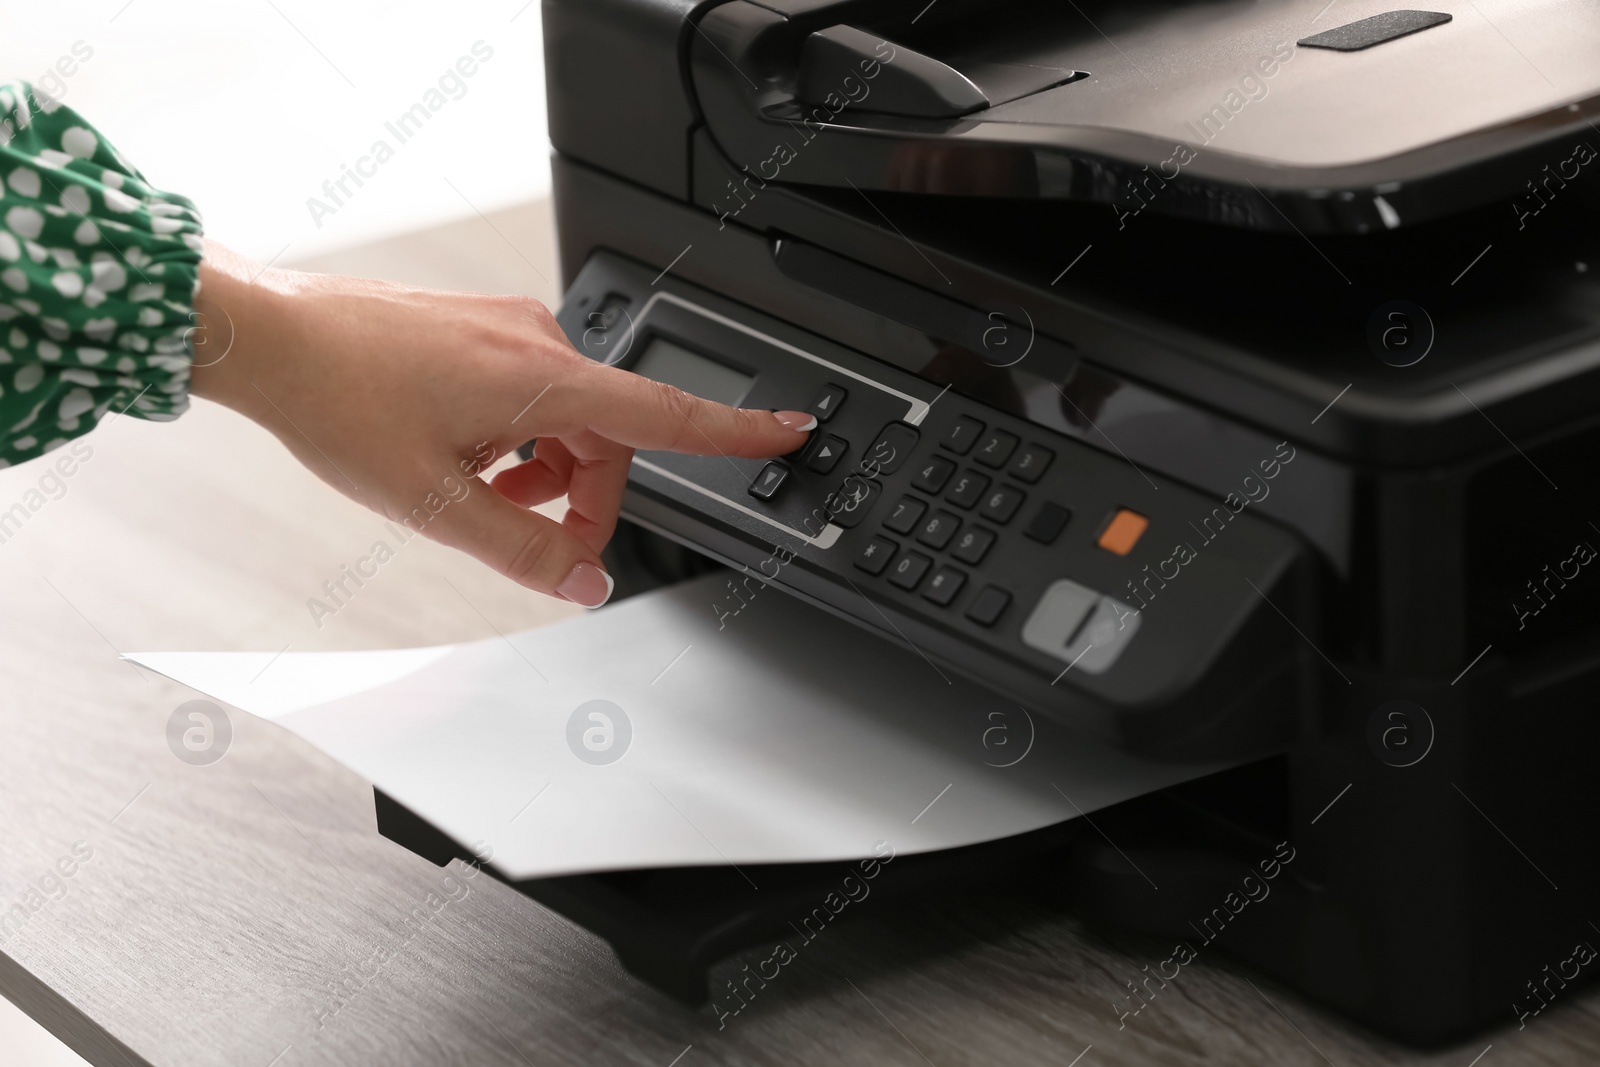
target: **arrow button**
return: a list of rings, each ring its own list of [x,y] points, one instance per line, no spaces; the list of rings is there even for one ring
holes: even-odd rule
[[[826,474],[832,471],[848,449],[848,442],[836,435],[825,435],[814,446],[806,463],[808,469],[820,474]]]
[[[749,487],[750,494],[758,499],[771,500],[779,490],[788,476],[789,468],[779,462],[769,462],[763,467]]]
[[[834,416],[847,397],[847,392],[843,387],[830,383],[825,385],[813,400],[807,410],[818,418],[819,422],[826,422]]]

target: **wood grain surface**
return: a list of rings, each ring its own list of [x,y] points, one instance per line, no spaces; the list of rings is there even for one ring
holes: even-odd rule
[[[369,786],[283,730],[237,713],[229,752],[209,767],[180,762],[166,743],[168,716],[193,693],[119,660],[119,650],[195,649],[304,650],[430,644],[483,637],[549,622],[573,611],[520,590],[466,559],[421,540],[409,544],[348,606],[318,629],[304,604],[325,578],[366,550],[380,522],[306,474],[262,430],[204,404],[172,426],[119,420],[89,437],[95,454],[0,552],[0,915],[17,902],[43,901],[0,933],[0,991],[96,1067],[294,1067],[342,1064],[601,1064],[694,1067],[705,1064],[1106,1065],[1556,1065],[1600,1062],[1600,993],[1570,997],[1518,1032],[1513,1025],[1459,1048],[1423,1055],[1390,1046],[1217,957],[1202,957],[1121,1030],[1114,1007],[1126,981],[1167,946],[1079,924],[1046,887],[932,900],[828,928],[735,1016],[685,1009],[623,973],[604,943],[490,878],[432,866],[376,835]],[[437,285],[556,297],[548,205],[537,204],[328,258],[313,266]],[[0,475],[0,509],[36,485],[43,471],[27,467]],[[445,901],[417,931],[403,920],[431,897]],[[718,970],[714,983],[766,954],[760,951]]]

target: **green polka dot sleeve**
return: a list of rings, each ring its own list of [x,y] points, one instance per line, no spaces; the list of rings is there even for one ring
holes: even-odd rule
[[[24,83],[0,83],[0,467],[15,465],[47,452],[90,430],[110,410],[153,420],[171,420],[187,409],[190,361],[188,338],[202,250],[200,216],[189,199],[156,190],[74,111]]]

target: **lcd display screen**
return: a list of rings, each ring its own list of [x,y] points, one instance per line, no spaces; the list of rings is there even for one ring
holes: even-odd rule
[[[657,381],[672,385],[703,398],[729,405],[738,405],[748,392],[755,378],[657,336],[650,342],[631,368],[634,372]]]

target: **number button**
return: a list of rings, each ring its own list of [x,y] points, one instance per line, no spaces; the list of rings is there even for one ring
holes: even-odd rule
[[[931,559],[918,553],[907,551],[896,561],[890,571],[889,578],[891,583],[903,589],[910,590],[917,586],[931,565]]]
[[[884,520],[884,526],[891,531],[903,534],[910,533],[921,519],[927,508],[926,503],[911,496],[904,496],[896,504],[889,517]]]
[[[1041,478],[1054,459],[1054,453],[1045,447],[1035,444],[1030,444],[1017,455],[1008,472],[1011,477],[1028,484],[1034,484]]]
[[[949,512],[940,510],[926,520],[916,537],[919,542],[935,549],[943,549],[952,539],[960,525],[959,517]]]
[[[968,470],[962,472],[954,481],[946,498],[951,503],[965,509],[970,509],[979,503],[990,484],[990,478],[977,472]]]
[[[955,541],[951,554],[958,560],[973,565],[981,563],[983,559],[996,540],[996,533],[979,526],[969,526]]]
[[[1021,490],[1006,485],[993,491],[985,499],[980,512],[986,517],[998,523],[1006,523],[1012,518],[1025,500],[1025,495]]]
[[[885,570],[898,550],[897,543],[887,538],[879,536],[872,539],[865,547],[856,561],[856,566],[871,575],[879,575]]]
[[[956,422],[940,443],[942,447],[960,455],[966,455],[986,427],[983,422],[971,417],[963,415]]]
[[[924,598],[940,606],[948,606],[955,598],[966,581],[966,574],[951,567],[946,566],[940,568],[928,581],[922,592]]]
[[[953,462],[938,456],[932,456],[926,461],[912,478],[913,486],[931,494],[936,494],[942,489],[957,467]]]
[[[979,444],[973,458],[978,462],[997,469],[1005,465],[1020,441],[1016,436],[1001,430],[993,430]]]

